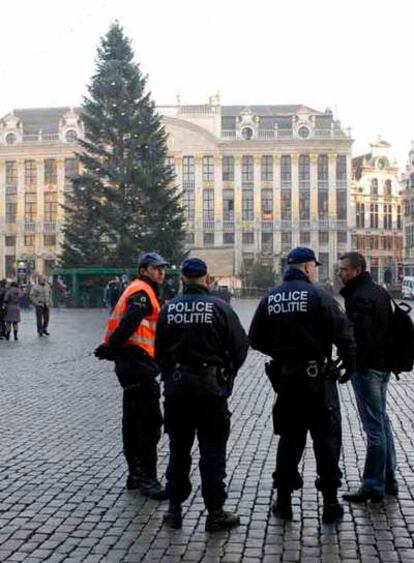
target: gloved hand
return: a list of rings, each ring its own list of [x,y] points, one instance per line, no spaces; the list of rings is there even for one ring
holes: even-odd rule
[[[352,373],[350,370],[344,370],[344,373],[339,376],[338,383],[340,384],[344,384],[348,382],[350,380]]]
[[[107,344],[100,344],[94,351],[94,355],[100,360],[113,360],[113,349]]]
[[[350,379],[352,374],[352,371],[346,368],[343,362],[340,358],[337,358],[334,363],[334,367],[335,371],[337,374],[337,380],[339,384],[343,384],[347,383]]]

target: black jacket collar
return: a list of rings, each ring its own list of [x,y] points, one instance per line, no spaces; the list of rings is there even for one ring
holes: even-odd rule
[[[345,286],[340,290],[340,294],[345,298],[349,297],[360,287],[369,284],[373,283],[372,277],[369,272],[364,272],[347,282]]]
[[[186,294],[209,294],[209,288],[205,286],[194,284],[186,284],[183,289],[183,293]]]
[[[305,273],[300,270],[296,268],[290,268],[285,272],[284,277],[284,281],[300,280],[309,283],[311,283],[309,279]]]

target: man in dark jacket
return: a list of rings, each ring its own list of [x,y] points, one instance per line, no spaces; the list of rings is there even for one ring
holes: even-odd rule
[[[191,465],[191,449],[197,432],[200,452],[200,468],[203,498],[208,512],[205,530],[212,531],[238,525],[240,520],[237,514],[223,510],[226,495],[225,486],[226,448],[230,427],[230,414],[226,401],[231,392],[233,379],[244,361],[248,350],[247,338],[238,318],[229,305],[222,300],[209,294],[206,262],[192,257],[184,262],[181,268],[185,293],[173,299],[161,309],[156,334],[156,359],[161,367],[165,398],[165,427],[170,439],[170,458],[167,473],[167,492],[171,503],[163,521],[172,528],[180,528],[182,524],[181,504],[187,499],[191,491],[189,476]]]
[[[277,492],[277,501],[272,504],[272,511],[283,519],[292,519],[291,495],[293,490],[302,488],[303,482],[297,468],[304,450],[308,429],[312,437],[317,466],[318,478],[315,485],[322,491],[324,500],[323,519],[325,523],[333,522],[343,515],[343,509],[337,499],[337,490],[341,483],[341,472],[338,465],[341,445],[341,430],[340,407],[336,384],[331,362],[332,343],[336,345],[346,371],[342,376],[341,382],[345,381],[355,367],[355,345],[351,324],[341,312],[335,300],[322,289],[314,285],[318,263],[313,250],[305,247],[297,247],[288,254],[288,269],[285,274],[283,283],[270,291],[261,301],[251,324],[249,335],[251,346],[272,358],[266,369],[273,386],[278,395],[273,414],[275,433],[280,435],[274,481]]]
[[[166,493],[157,479],[157,446],[161,433],[162,418],[159,401],[160,397],[159,382],[155,379],[159,373],[159,368],[154,359],[155,327],[160,308],[159,297],[159,290],[165,278],[165,268],[167,264],[163,257],[154,252],[142,254],[138,262],[139,276],[125,290],[117,303],[109,320],[105,335],[105,342],[95,350],[95,355],[100,359],[107,359],[115,361],[115,371],[123,390],[123,408],[122,431],[124,452],[129,469],[129,473],[126,485],[128,489],[140,489],[141,493],[154,499],[163,500],[167,498]]]
[[[392,308],[389,296],[385,290],[373,281],[366,269],[365,257],[356,252],[350,252],[341,256],[339,269],[344,288],[340,291],[345,300],[346,312],[349,319],[353,322],[357,347],[357,362],[356,371],[351,378],[362,423],[367,436],[367,452],[361,488],[356,492],[343,495],[346,500],[353,502],[380,502],[385,493],[398,496],[398,486],[395,475],[396,460],[394,443],[389,421],[386,411],[386,398],[387,388],[390,377],[390,366],[388,356],[389,348],[390,326],[392,315]]]

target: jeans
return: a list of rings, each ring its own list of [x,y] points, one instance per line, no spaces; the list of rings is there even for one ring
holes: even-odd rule
[[[386,399],[387,387],[390,377],[390,373],[371,369],[354,373],[351,379],[355,394],[358,408],[364,430],[367,436],[367,451],[362,482],[362,490],[383,495],[387,489],[397,489],[397,482],[395,476],[396,458],[394,442],[388,416],[386,412]]]
[[[49,322],[49,307],[46,305],[36,305],[36,312],[37,330],[39,334],[42,334],[47,330]]]

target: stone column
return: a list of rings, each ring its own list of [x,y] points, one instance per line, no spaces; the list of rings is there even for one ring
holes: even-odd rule
[[[222,156],[217,152],[214,156],[214,211],[215,221],[214,236],[215,246],[221,246],[223,243],[223,193],[222,170]]]
[[[235,168],[234,175],[234,206],[235,228],[235,272],[236,276],[240,276],[242,267],[242,200],[241,196],[242,170],[242,156],[237,154],[234,158],[234,164]]]
[[[0,277],[1,279],[5,277],[5,191],[5,161],[0,159]]]
[[[318,227],[318,176],[317,171],[318,155],[313,152],[310,156],[310,228],[310,245],[315,251],[319,251]]]
[[[281,183],[280,160],[280,154],[274,154],[273,157],[273,247],[275,255],[281,255]],[[279,264],[276,264],[277,272],[279,269]]]
[[[260,253],[261,245],[261,235],[262,229],[261,225],[262,221],[261,212],[261,155],[254,155],[254,174],[253,203],[254,207],[253,209],[255,241],[254,250],[255,254]]]
[[[24,160],[20,159],[17,162],[17,185],[16,200],[17,204],[16,223],[16,245],[15,249],[16,255],[16,260],[18,261],[24,252],[24,215],[25,211],[24,166]]]
[[[57,206],[56,229],[56,255],[59,254],[61,245],[63,241],[63,234],[62,230],[64,222],[64,210],[61,206],[64,204],[65,194],[64,190],[65,182],[65,162],[64,158],[57,158]]]
[[[43,240],[44,232],[44,163],[43,159],[40,158],[36,160],[37,170],[37,218],[36,223],[35,246],[36,265],[35,269],[38,274],[44,272],[44,238]]]
[[[337,261],[337,230],[336,223],[337,219],[336,204],[336,154],[328,154],[329,178],[329,188],[328,205],[329,227],[329,277],[333,279],[335,265]]]
[[[298,160],[299,162],[298,154],[291,154],[292,180],[292,244],[292,248],[299,245],[300,238],[299,231],[299,177]]]
[[[195,247],[203,247],[203,204],[202,181],[202,154],[198,154],[194,156],[195,174],[195,219],[194,223],[195,227]]]

